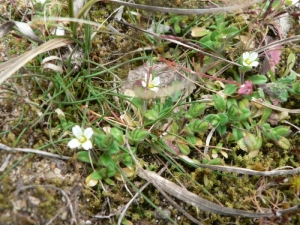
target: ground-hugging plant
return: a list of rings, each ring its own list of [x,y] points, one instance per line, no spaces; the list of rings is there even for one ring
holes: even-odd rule
[[[279,73],[275,69],[281,54],[278,50],[267,56],[273,59],[272,69],[266,73],[259,73],[264,55],[263,51],[255,51],[255,44],[245,50],[237,47],[245,36],[249,23],[253,20],[253,26],[258,25],[253,12],[239,24],[232,15],[220,14],[213,16],[211,20],[204,20],[208,24],[201,35],[193,35],[189,41],[175,37],[173,44],[182,44],[183,50],[176,56],[171,54],[168,59],[176,61],[168,64],[171,70],[182,69],[181,73],[184,79],[172,83],[173,90],[163,97],[159,96],[165,90],[155,68],[142,74],[141,80],[134,80],[134,87],[138,89],[140,95],[134,95],[134,89],[119,95],[117,85],[112,78],[124,72],[119,65],[110,64],[106,66],[92,62],[98,68],[83,68],[74,75],[70,63],[65,69],[68,73],[59,72],[46,74],[55,84],[48,89],[41,85],[42,95],[42,107],[48,106],[45,114],[49,113],[49,124],[55,128],[49,129],[50,138],[56,137],[61,144],[59,148],[72,154],[66,146],[72,149],[78,149],[75,156],[87,166],[86,186],[91,188],[99,184],[98,188],[103,188],[106,184],[111,185],[120,180],[133,179],[138,171],[134,159],[140,159],[143,153],[153,154],[158,153],[170,162],[178,162],[178,158],[197,167],[202,164],[215,164],[238,163],[236,155],[242,156],[244,161],[248,158],[250,162],[260,161],[260,157],[267,146],[273,146],[279,152],[288,152],[293,143],[290,139],[291,128],[281,123],[288,115],[256,103],[253,99],[259,99],[263,102],[276,106],[289,104],[291,98],[297,98],[300,93],[300,85],[297,73],[293,70],[296,60],[295,54],[288,54],[285,69]],[[135,67],[138,61],[142,64],[148,59],[152,63],[163,58],[159,54],[164,50],[151,48],[151,54],[145,51],[142,57],[128,61]],[[177,84],[186,79],[191,79],[202,88],[199,95],[191,94],[186,86]],[[193,28],[181,27],[180,16],[174,15],[168,22],[173,25],[176,33],[179,34]],[[90,49],[90,27],[84,27],[86,36],[85,55],[88,56]],[[67,116],[57,113],[61,124],[57,124],[56,117],[50,112],[55,106],[62,109]],[[297,176],[289,181],[293,191],[299,192],[299,180]],[[70,37],[77,38],[77,32],[81,29],[72,20]],[[214,185],[205,173],[204,185]],[[65,133],[73,131],[72,138],[67,139]],[[123,40],[113,37],[107,35],[120,44]],[[209,68],[210,64],[215,63],[217,55],[221,63],[218,62]],[[153,36],[152,44],[157,41],[158,36]],[[195,23],[200,23],[201,19],[194,19]],[[168,35],[160,37],[168,41]],[[182,176],[189,176],[189,173],[181,173]],[[263,165],[255,168],[267,169]],[[281,4],[277,0],[276,8]],[[181,166],[185,168],[186,164],[182,162]],[[289,6],[295,3],[287,2]],[[273,115],[278,119],[272,120]],[[143,166],[148,167],[147,161]],[[250,37],[253,30],[249,30]],[[223,70],[223,66],[229,66]],[[133,92],[133,95],[125,95]],[[196,92],[200,90],[191,89]],[[199,172],[202,176],[204,172]]]

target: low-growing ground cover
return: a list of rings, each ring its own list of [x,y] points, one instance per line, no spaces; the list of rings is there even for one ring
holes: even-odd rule
[[[298,57],[298,9],[298,1],[203,2],[182,0],[174,2],[138,1],[134,4],[118,1],[37,1],[29,2],[7,1],[1,9],[2,24],[0,28],[1,43],[0,88],[0,153],[1,157],[0,180],[0,224],[250,224],[299,224],[299,194],[300,190],[299,161],[299,97],[300,89]]]

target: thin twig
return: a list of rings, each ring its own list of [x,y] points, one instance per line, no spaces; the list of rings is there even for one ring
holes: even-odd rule
[[[6,158],[1,167],[0,168],[0,172],[3,172],[7,166],[10,158],[11,156],[11,154],[9,154]]]
[[[199,9],[193,9],[173,8],[163,7],[148,5],[136,4],[123,1],[115,0],[108,0],[108,2],[110,2],[130,7],[134,8],[139,9],[150,11],[166,13],[170,13],[186,15],[190,15],[195,14],[195,15],[206,14],[210,14],[224,12],[234,11],[249,7],[253,5],[262,1],[263,0],[255,0],[242,4],[224,7],[215,8]]]
[[[284,108],[270,104],[266,102],[261,99],[257,99],[253,97],[251,100],[251,101],[264,106],[272,109],[277,111],[284,112],[293,113],[297,114],[300,113],[300,109],[290,109]]]
[[[56,158],[67,160],[71,157],[66,156],[62,156],[55,154],[39,150],[32,149],[28,148],[12,148],[5,145],[1,143],[0,144],[0,149],[8,151],[17,151],[31,153],[47,156],[51,157]]]
[[[210,146],[210,141],[214,132],[216,128],[214,128],[216,127],[212,128],[208,135],[206,139],[206,142],[204,150],[204,155],[207,155],[208,154],[209,144]]]
[[[178,157],[187,162],[203,168],[208,168],[212,170],[218,171],[222,171],[232,173],[248,175],[267,176],[282,176],[298,174],[300,171],[300,167],[295,168],[291,167],[287,167],[279,168],[269,171],[259,171],[238,167],[230,166],[212,165],[197,163],[195,161],[184,155],[179,155]],[[285,168],[291,168],[289,169],[283,169]]]

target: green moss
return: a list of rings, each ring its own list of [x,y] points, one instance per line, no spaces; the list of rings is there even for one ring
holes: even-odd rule
[[[12,181],[9,175],[7,175],[3,177],[2,181],[2,185],[4,193],[8,193],[12,191],[13,189],[14,191],[14,186],[12,185]]]
[[[140,221],[141,219],[140,214],[136,213],[134,213],[131,215],[132,221]]]
[[[63,181],[62,180],[58,178],[55,178],[50,181],[50,182],[57,187],[62,187],[63,185]]]
[[[9,191],[4,191],[4,193],[2,194],[0,194],[0,212],[5,210],[7,209],[11,209],[12,207],[12,206],[8,197],[6,194],[7,193],[9,193]]]

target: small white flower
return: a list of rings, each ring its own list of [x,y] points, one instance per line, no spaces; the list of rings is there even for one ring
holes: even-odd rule
[[[160,78],[158,77],[154,77],[156,78],[152,79],[153,78],[152,74],[149,75],[149,79],[148,80],[148,75],[146,72],[144,80],[142,82],[142,86],[149,89],[150,90],[156,92],[160,89],[158,87],[160,84]]]
[[[250,67],[254,67],[258,66],[259,62],[258,64],[258,53],[254,52],[250,53],[249,52],[245,52],[244,54],[243,52],[242,58],[242,62],[243,66]]]
[[[73,139],[68,142],[68,147],[73,149],[74,148],[81,147],[85,150],[93,149],[92,148],[92,143],[90,140],[93,134],[93,132],[92,128],[87,128],[83,131],[80,127],[80,126],[77,125],[73,127],[72,130],[73,133],[76,138]]]

